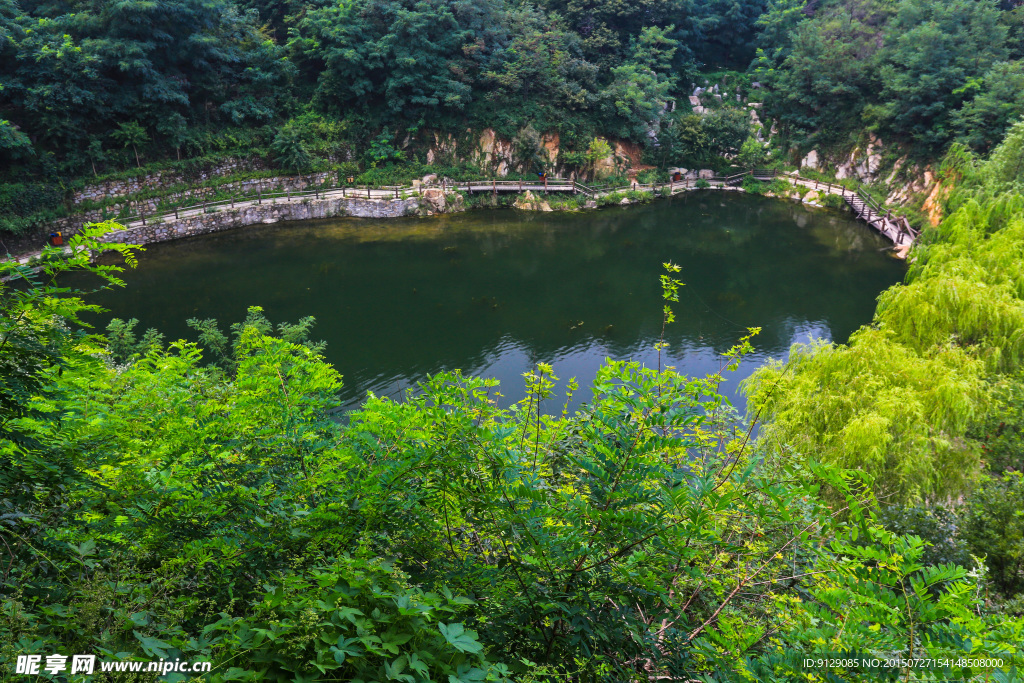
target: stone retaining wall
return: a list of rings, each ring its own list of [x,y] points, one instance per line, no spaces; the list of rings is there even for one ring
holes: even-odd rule
[[[111,196],[125,196],[143,190],[178,184],[201,182],[211,178],[244,171],[260,170],[265,167],[259,159],[232,159],[213,165],[198,173],[188,174],[178,171],[162,171],[120,180],[113,180],[86,186],[72,194],[72,203],[77,204],[86,200],[98,201]]]
[[[345,216],[371,218],[391,218],[420,214],[419,198],[399,199],[372,199],[338,198],[323,200],[309,199],[301,201],[275,204],[266,204],[234,209],[224,207],[215,212],[109,233],[103,237],[103,241],[147,244],[194,236],[257,224],[269,224],[281,221],[319,219]]]
[[[216,187],[197,187],[144,200],[132,200],[129,207],[132,214],[137,214],[140,209],[147,214],[157,214],[161,203],[178,203],[199,204],[207,197],[211,197],[218,192],[229,192],[239,199],[249,196],[256,197],[259,192],[297,192],[312,190],[314,186],[322,186],[329,176],[332,181],[336,180],[336,173],[322,172],[299,177],[295,176],[277,176],[265,178],[257,178],[221,184]],[[99,210],[86,211],[50,222],[46,226],[49,231],[54,232],[60,231],[67,236],[73,234],[84,224],[117,217],[124,206],[124,202],[119,202]]]

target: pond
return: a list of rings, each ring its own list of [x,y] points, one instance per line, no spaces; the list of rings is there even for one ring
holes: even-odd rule
[[[756,350],[722,388],[742,408],[736,385],[768,357],[785,357],[791,344],[819,337],[843,342],[858,327],[871,321],[877,294],[903,278],[905,266],[886,253],[887,244],[867,226],[844,214],[756,196],[706,191],[641,205],[573,213],[482,210],[451,216],[381,220],[339,219],[258,226],[147,247],[137,270],[125,272],[127,288],[99,294],[95,301],[111,310],[107,317],[138,318],[138,331],[154,326],[169,339],[196,338],[187,318],[217,318],[224,327],[243,318],[248,306],[260,305],[274,323],[315,315],[314,338],[327,341],[325,356],[344,376],[343,402],[356,407],[369,392],[398,397],[427,375],[456,368],[467,374],[499,378],[503,405],[523,398],[523,374],[538,362],[550,363],[563,384],[573,376],[581,383],[573,407],[590,399],[589,384],[605,358],[637,360],[655,366],[661,325],[660,273],[666,260],[682,266],[677,321],[667,329],[665,362],[692,376],[719,371],[722,355],[750,326],[763,328],[753,342]],[[559,410],[554,398],[545,409]]]

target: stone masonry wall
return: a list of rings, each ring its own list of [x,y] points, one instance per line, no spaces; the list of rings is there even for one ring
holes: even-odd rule
[[[123,196],[144,190],[170,185],[201,182],[211,178],[244,171],[260,170],[265,167],[258,159],[231,159],[212,166],[198,174],[189,174],[173,171],[162,171],[126,179],[108,181],[87,186],[73,193],[72,201],[75,205],[86,200],[98,201],[110,196]]]
[[[321,185],[330,177],[332,181],[337,179],[334,173],[321,172],[300,177],[294,176],[278,176],[225,183],[215,188],[198,187],[145,200],[131,200],[130,205],[131,214],[136,214],[140,208],[147,214],[157,214],[160,203],[177,202],[185,200],[192,204],[200,204],[204,197],[208,197],[219,191],[227,191],[239,198],[250,195],[255,197],[258,192],[298,192],[313,189],[313,185]],[[104,221],[104,211],[107,218],[115,218],[124,206],[123,201],[107,207],[103,210],[91,210],[53,221],[47,227],[53,232],[61,231],[66,235],[74,234],[85,223]]]
[[[235,209],[224,208],[212,213],[110,233],[104,236],[104,241],[143,244],[167,241],[257,224],[270,224],[280,221],[318,219],[344,216],[374,218],[392,218],[419,214],[419,198],[399,200],[343,198],[322,200],[311,199],[300,202],[258,205]]]

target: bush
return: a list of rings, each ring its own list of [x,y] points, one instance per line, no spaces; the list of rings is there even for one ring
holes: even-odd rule
[[[913,506],[909,507],[897,506],[890,506],[879,511],[878,520],[887,530],[900,535],[915,535],[925,540],[925,548],[922,557],[922,562],[928,565],[951,564],[968,567],[974,564],[965,540],[960,535],[960,520],[954,511],[941,506],[927,507]]]
[[[559,195],[551,194],[544,197],[552,209],[557,210],[570,211],[582,209],[589,197],[585,195]]]
[[[832,194],[826,194],[821,196],[820,202],[822,206],[838,210],[843,208],[847,205],[841,196]]]
[[[650,201],[654,198],[653,192],[634,190],[625,190],[608,194],[597,198],[598,206],[615,205],[620,204],[623,199],[628,199],[632,202],[643,203]]]
[[[745,191],[752,194],[761,195],[765,193],[768,188],[766,184],[748,175],[744,177],[741,187]]]
[[[508,669],[488,662],[476,631],[466,629],[457,617],[473,601],[454,597],[445,588],[443,596],[408,585],[407,575],[386,562],[343,557],[304,573],[288,572],[268,580],[268,589],[251,616],[235,618],[226,614],[205,630],[213,636],[218,652],[238,666],[237,653],[245,653],[249,664],[236,680],[321,680],[325,673],[333,680],[432,680],[505,681]]]
[[[788,196],[791,191],[792,191],[793,187],[789,182],[781,178],[775,178],[768,185],[768,191],[780,196]]]
[[[963,534],[967,545],[974,554],[984,558],[990,572],[989,576],[996,589],[1005,596],[1010,596],[1024,591],[1024,516],[1020,513],[1024,508],[1024,475],[1020,472],[1008,472],[1001,476],[989,478],[968,499],[964,514]]]
[[[647,169],[638,173],[636,177],[637,182],[643,184],[655,184],[665,182],[667,181],[667,174],[660,169]]]
[[[60,187],[51,183],[12,183],[0,185],[0,215],[6,218],[15,217],[26,217],[38,212],[58,210],[62,208],[63,193]]]

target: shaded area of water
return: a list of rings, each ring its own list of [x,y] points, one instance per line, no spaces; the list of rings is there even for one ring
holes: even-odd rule
[[[100,294],[97,301],[118,317],[140,319],[139,330],[153,326],[170,338],[196,338],[185,322],[189,317],[218,318],[224,327],[243,318],[248,305],[260,305],[275,323],[312,315],[318,320],[313,337],[327,341],[326,357],[345,377],[344,402],[356,406],[368,392],[397,395],[427,375],[449,368],[500,379],[505,404],[523,397],[523,373],[539,361],[551,363],[564,382],[575,375],[582,385],[574,404],[589,400],[588,386],[605,357],[658,363],[654,345],[661,331],[660,264],[670,260],[682,266],[677,322],[668,328],[666,363],[695,376],[719,370],[721,353],[734,344],[749,325],[763,328],[754,342],[756,352],[723,388],[739,406],[735,385],[767,357],[783,357],[792,343],[818,336],[844,342],[855,328],[870,321],[878,293],[902,279],[904,266],[884,253],[885,243],[865,225],[837,212],[813,211],[791,202],[705,191],[641,206],[577,213],[537,213],[508,210],[477,211],[455,216],[383,220],[339,219],[255,227],[148,247],[137,270],[125,273],[128,288]]]

